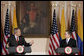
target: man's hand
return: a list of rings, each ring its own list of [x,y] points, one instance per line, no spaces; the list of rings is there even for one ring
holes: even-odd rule
[[[9,43],[7,43],[6,47],[9,48]]]
[[[30,45],[34,44],[34,43],[33,39],[30,43]]]

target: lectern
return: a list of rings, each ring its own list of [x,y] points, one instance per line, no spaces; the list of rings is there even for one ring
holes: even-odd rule
[[[17,55],[17,54],[21,55],[22,53],[31,53],[31,47],[25,47],[24,45],[23,50],[22,47],[10,47],[8,48],[9,54],[14,54],[14,55]],[[17,52],[20,52],[20,53]],[[21,52],[23,52],[21,53]],[[17,51],[18,50],[18,51]],[[15,53],[15,54],[14,53]]]
[[[69,53],[67,52],[70,51],[71,52],[70,55],[77,54],[79,53],[79,49],[77,48],[71,48],[71,51],[69,50],[67,49],[66,51],[65,48],[58,48],[54,51],[57,53],[61,55],[66,55],[65,51],[66,52]],[[67,50],[68,50],[68,51],[67,51]]]

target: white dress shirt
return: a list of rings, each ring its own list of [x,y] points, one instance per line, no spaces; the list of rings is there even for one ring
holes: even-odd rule
[[[17,42],[17,37],[19,42],[19,37],[15,35],[15,38]]]
[[[68,45],[68,43],[70,39],[71,38],[66,38],[66,42]]]

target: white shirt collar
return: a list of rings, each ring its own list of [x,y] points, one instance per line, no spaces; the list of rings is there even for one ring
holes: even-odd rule
[[[71,39],[69,38],[65,38],[69,41]]]
[[[15,35],[16,40],[18,36]]]
[[[67,39],[70,40],[70,38]]]

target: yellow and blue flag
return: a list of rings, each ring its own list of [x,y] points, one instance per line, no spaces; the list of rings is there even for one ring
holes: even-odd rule
[[[79,48],[82,55],[83,55],[83,25],[81,19],[81,10],[79,8],[77,16],[77,27],[78,25],[77,30],[77,42],[78,48]]]
[[[61,30],[60,34],[62,39],[65,39],[65,33],[66,27],[65,20],[64,11],[64,7],[62,10],[61,21]]]
[[[14,35],[14,28],[17,28],[18,27],[17,22],[16,13],[16,9],[14,8],[13,16],[12,27],[12,32]]]
[[[80,53],[81,51],[81,55],[83,55],[83,39],[82,41],[83,37],[81,36],[83,32],[83,29],[82,31],[80,30],[84,28],[82,26],[81,23],[81,19],[79,14],[80,14],[80,12],[79,10],[78,19],[77,24],[78,22],[77,27],[78,25],[77,29],[78,27],[78,31],[80,31],[80,32],[76,32],[76,23],[75,25],[76,22],[74,14],[74,9],[72,12],[72,16],[71,25],[70,29],[72,33],[72,38],[76,40],[77,44],[77,48],[78,46]],[[79,35],[79,34],[81,31],[81,35]]]

